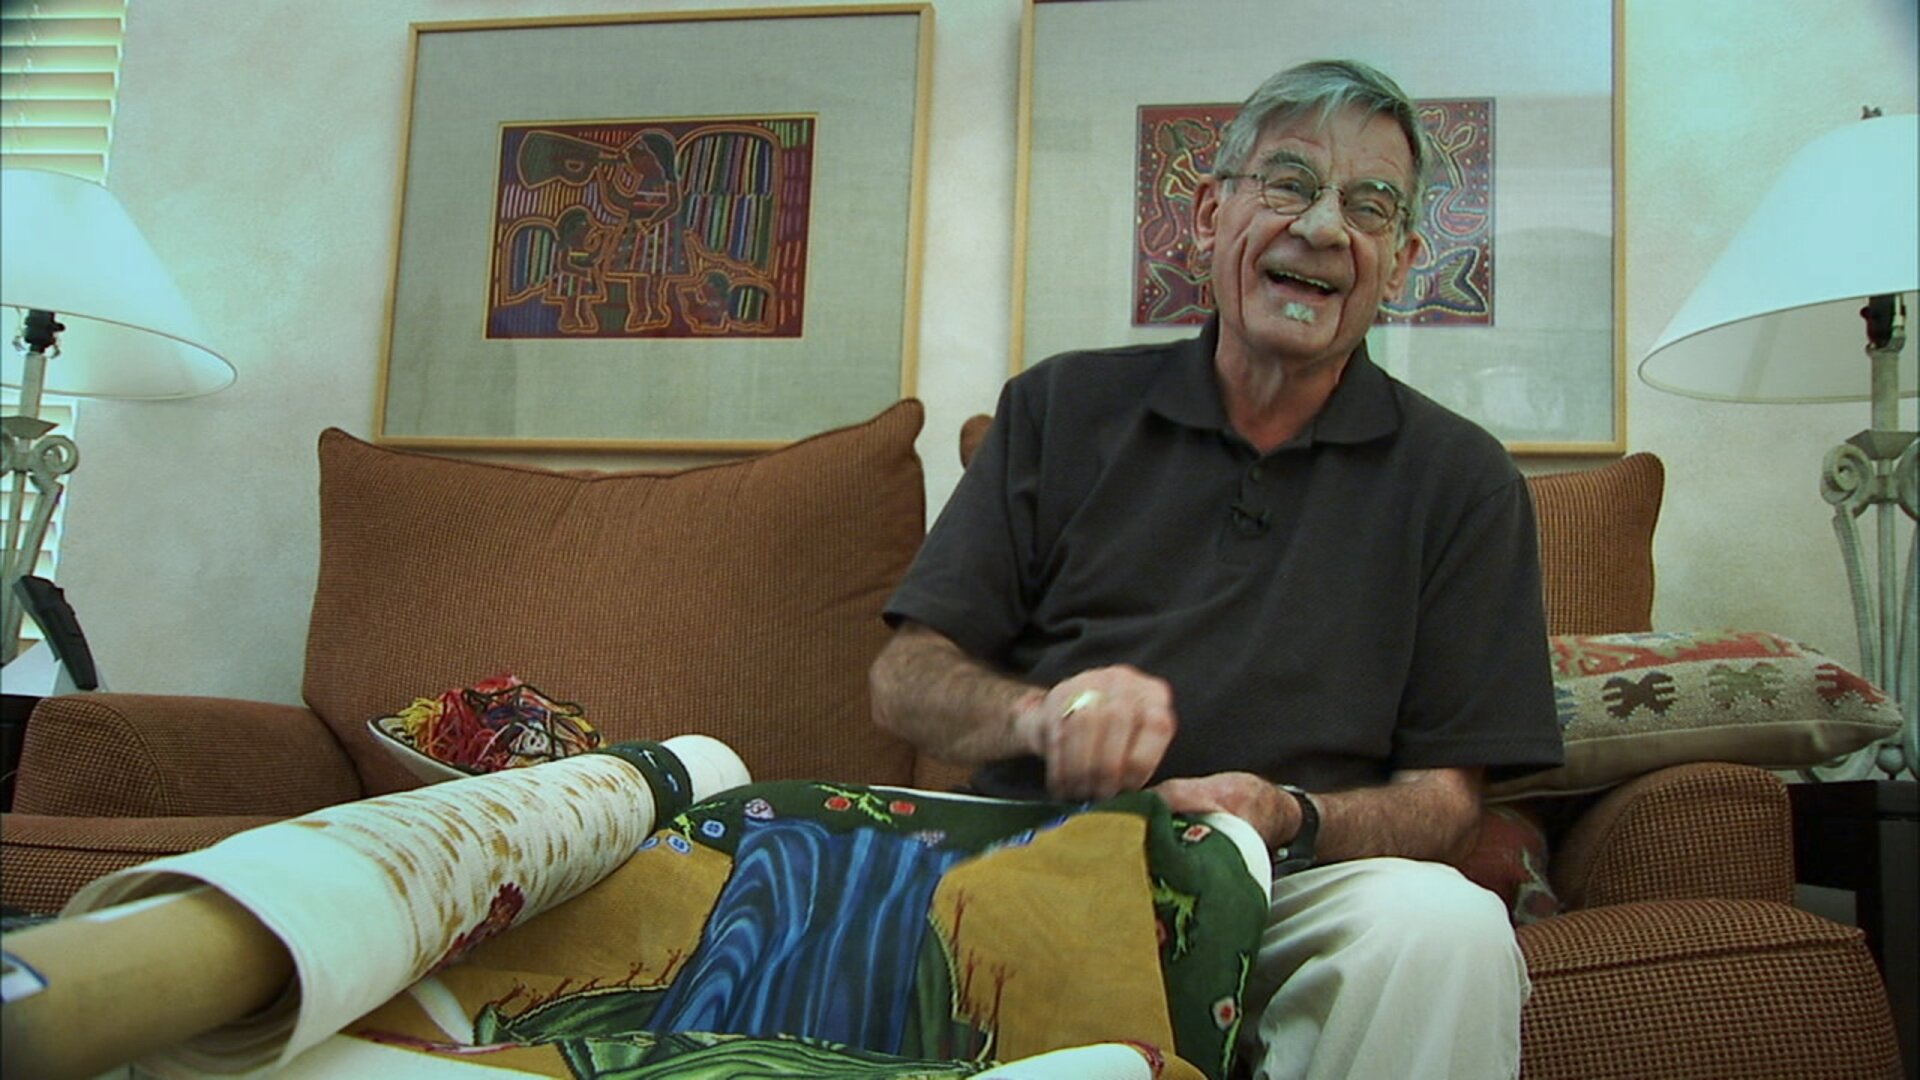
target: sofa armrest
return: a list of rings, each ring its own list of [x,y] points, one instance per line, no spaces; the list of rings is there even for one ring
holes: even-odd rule
[[[19,760],[13,808],[21,813],[70,816],[293,815],[362,796],[361,782],[348,757],[326,725],[305,707],[219,698],[88,692],[49,698],[39,704],[30,718]]]
[[[36,914],[56,914],[82,886],[108,873],[163,857],[208,847],[235,833],[282,819],[270,816],[165,817],[147,818],[72,817],[11,813],[0,815],[0,904]]]
[[[1755,899],[1791,903],[1794,879],[1791,814],[1785,783],[1771,773],[1750,766],[1713,762],[1669,767],[1641,776],[1606,793],[1572,824],[1553,853],[1549,868],[1556,892],[1569,908],[1591,908],[1633,901],[1697,898]]]

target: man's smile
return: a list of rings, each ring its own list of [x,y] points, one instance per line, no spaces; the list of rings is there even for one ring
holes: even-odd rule
[[[1341,291],[1337,286],[1323,279],[1281,268],[1265,267],[1261,270],[1268,281],[1289,290],[1306,292],[1318,296],[1331,296]]]

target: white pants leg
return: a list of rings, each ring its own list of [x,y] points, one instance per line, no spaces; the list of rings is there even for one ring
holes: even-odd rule
[[[1443,864],[1378,857],[1338,863],[1289,875],[1274,883],[1269,923],[1251,973],[1245,1000],[1257,1045],[1242,1047],[1251,1055],[1257,1080],[1411,1080],[1428,1077],[1458,1080],[1504,1080],[1518,1075],[1520,1010],[1530,990],[1526,970],[1506,913],[1497,897]]]

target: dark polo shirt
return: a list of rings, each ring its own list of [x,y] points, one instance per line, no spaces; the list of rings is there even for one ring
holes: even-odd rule
[[[1043,686],[1096,666],[1128,663],[1170,682],[1180,727],[1155,779],[1240,769],[1319,790],[1382,782],[1393,769],[1486,766],[1496,775],[1560,764],[1532,508],[1525,481],[1495,438],[1384,373],[1359,349],[1311,429],[1263,457],[1229,427],[1211,370],[1215,327],[1199,338],[1178,343],[1063,354],[1025,371],[1005,386],[991,430],[886,611],[889,621],[914,620],[944,634],[972,656]],[[1044,794],[1041,762],[1031,757],[984,766],[973,780],[987,794],[1032,798]]]

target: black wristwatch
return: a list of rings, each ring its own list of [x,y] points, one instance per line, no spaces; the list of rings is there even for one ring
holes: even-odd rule
[[[1298,830],[1290,841],[1274,850],[1273,854],[1275,877],[1303,870],[1315,865],[1317,835],[1320,824],[1320,813],[1316,802],[1307,791],[1293,785],[1279,784],[1279,788],[1294,798],[1299,805],[1301,818]]]

